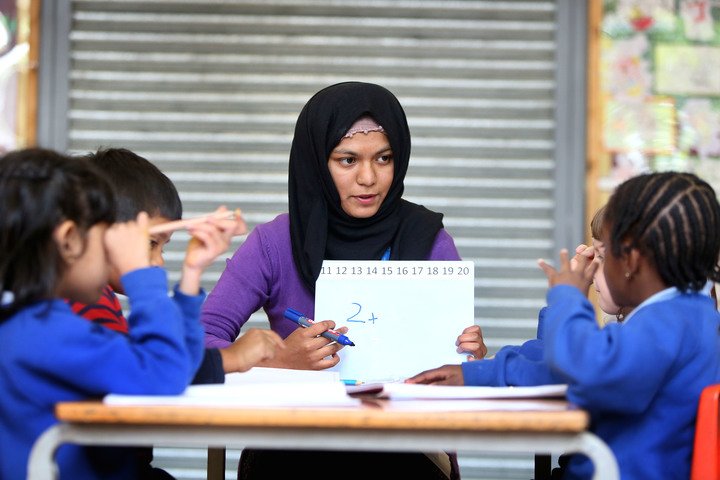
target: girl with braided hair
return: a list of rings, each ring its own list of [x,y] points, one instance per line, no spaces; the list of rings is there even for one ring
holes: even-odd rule
[[[479,361],[468,361],[461,364],[448,364],[421,372],[405,380],[408,383],[463,386],[530,386],[559,383],[563,383],[548,366],[544,359],[543,330],[544,320],[547,307],[543,307],[538,314],[537,336],[519,345],[508,345],[501,348],[492,358]],[[595,260],[599,265],[592,282],[596,291],[598,306],[604,314],[621,322],[622,315],[629,313],[615,305],[608,291],[604,278],[601,259],[596,253],[603,246],[599,239],[605,206],[601,207],[594,215],[591,221],[592,246],[581,244],[576,247],[576,256],[571,262],[577,262],[580,256]]]
[[[700,393],[706,386],[720,382],[720,316],[711,297],[702,291],[708,281],[720,281],[720,208],[714,189],[691,173],[663,172],[640,175],[621,184],[612,195],[604,211],[598,255],[602,257],[605,281],[614,303],[629,312],[621,323],[611,323],[602,328],[597,325],[593,309],[586,295],[598,264],[582,257],[572,266],[566,250],[560,251],[560,270],[540,261],[549,280],[548,303],[544,327],[544,357],[552,370],[568,383],[568,399],[591,413],[592,430],[608,444],[616,456],[622,478],[689,478],[696,412]],[[563,478],[590,478],[593,466],[585,457],[574,455]]]

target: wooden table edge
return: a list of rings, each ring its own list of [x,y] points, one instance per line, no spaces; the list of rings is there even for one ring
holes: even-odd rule
[[[298,427],[404,429],[411,428],[418,429],[547,432],[579,432],[587,430],[589,423],[588,413],[572,407],[560,410],[529,410],[413,411],[386,409],[366,405],[350,408],[238,408],[165,405],[131,406],[106,405],[99,401],[81,401],[77,402],[62,402],[56,405],[56,418],[66,423],[209,426],[236,427]]]

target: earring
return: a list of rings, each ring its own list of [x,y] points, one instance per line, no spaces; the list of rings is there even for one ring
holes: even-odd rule
[[[632,276],[631,272],[627,271],[625,273],[625,278],[629,280],[631,277]]]

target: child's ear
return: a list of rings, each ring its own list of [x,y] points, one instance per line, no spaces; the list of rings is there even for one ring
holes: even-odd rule
[[[639,250],[632,247],[628,246],[623,248],[623,261],[625,265],[626,269],[630,276],[634,276],[637,272],[639,268],[641,262],[643,258]]]
[[[53,233],[53,237],[61,256],[66,263],[71,263],[82,255],[83,249],[83,240],[76,223],[70,220],[65,220],[54,229]]]

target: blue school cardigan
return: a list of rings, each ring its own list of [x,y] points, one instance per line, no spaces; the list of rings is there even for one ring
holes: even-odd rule
[[[203,296],[189,297],[176,290],[174,299],[167,295],[167,275],[162,269],[151,267],[130,272],[121,278],[130,302],[131,312],[129,316],[130,330],[127,336],[92,323],[74,314],[63,299],[40,302],[27,307],[0,323],[0,468],[0,480],[25,479],[29,451],[39,435],[57,422],[54,416],[54,407],[57,402],[101,397],[108,393],[139,394],[180,394],[192,378],[203,355],[203,331],[197,319]],[[135,460],[122,454],[99,461],[91,452],[97,451],[74,445],[62,445],[56,456],[62,479],[134,478]]]
[[[621,324],[609,324],[602,328],[597,325],[593,306],[577,288],[565,284],[551,288],[547,294],[548,306],[544,327],[544,355],[549,367],[568,383],[568,399],[591,414],[591,430],[607,443],[616,456],[622,480],[643,479],[689,479],[697,406],[703,387],[720,382],[720,314],[715,308],[713,299],[699,292],[682,293],[672,288],[659,293],[644,302]],[[564,478],[591,478],[592,464],[585,456],[573,455]]]

